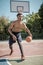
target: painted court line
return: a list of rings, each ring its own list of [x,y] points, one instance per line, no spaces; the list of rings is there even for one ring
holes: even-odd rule
[[[31,56],[26,56],[27,58],[30,57],[36,57],[43,56],[43,55],[33,55]]]
[[[10,65],[12,64],[7,60],[7,64]]]
[[[11,65],[9,61],[6,59],[0,59],[0,65]]]
[[[0,59],[0,65],[13,65],[8,61],[12,60],[13,61],[15,59],[19,59],[21,57],[14,57],[14,59],[7,59],[9,58],[4,59]],[[32,56],[26,56],[26,58],[32,57],[36,57],[43,56],[43,55],[34,55]]]
[[[43,55],[33,55],[31,56],[25,56],[25,59],[31,57],[38,57],[43,56]],[[9,58],[11,59],[7,58],[7,62],[8,61],[16,59],[22,59],[19,57],[15,57],[13,58]]]

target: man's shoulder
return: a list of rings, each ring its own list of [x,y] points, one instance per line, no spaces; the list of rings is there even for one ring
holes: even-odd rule
[[[16,21],[11,21],[14,23],[18,20],[14,20]]]
[[[22,25],[27,25],[24,23],[22,23]]]
[[[17,22],[17,20],[13,21],[11,23],[13,24]]]

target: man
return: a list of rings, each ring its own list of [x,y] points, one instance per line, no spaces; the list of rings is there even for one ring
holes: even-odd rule
[[[8,29],[8,31],[10,34],[9,43],[9,47],[11,50],[10,55],[11,55],[13,51],[12,46],[12,44],[16,42],[17,41],[20,49],[21,55],[21,59],[24,60],[25,59],[24,56],[22,47],[21,43],[22,39],[21,34],[21,30],[23,29],[27,32],[29,32],[27,33],[31,36],[33,35],[31,34],[29,29],[27,27],[22,21],[22,15],[23,14],[19,13],[17,15],[17,20],[16,20],[13,22],[11,24]]]

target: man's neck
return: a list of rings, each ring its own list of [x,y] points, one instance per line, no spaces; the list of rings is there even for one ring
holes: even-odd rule
[[[18,22],[21,22],[21,20],[18,20]]]

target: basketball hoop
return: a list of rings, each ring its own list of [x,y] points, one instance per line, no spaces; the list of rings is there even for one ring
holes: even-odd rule
[[[29,13],[30,9],[29,11],[30,8],[29,7],[29,1],[20,1],[10,0],[10,11],[13,12],[24,13]]]
[[[23,6],[17,6],[17,12],[19,13],[23,13]]]
[[[23,13],[22,10],[19,10],[18,13]]]

